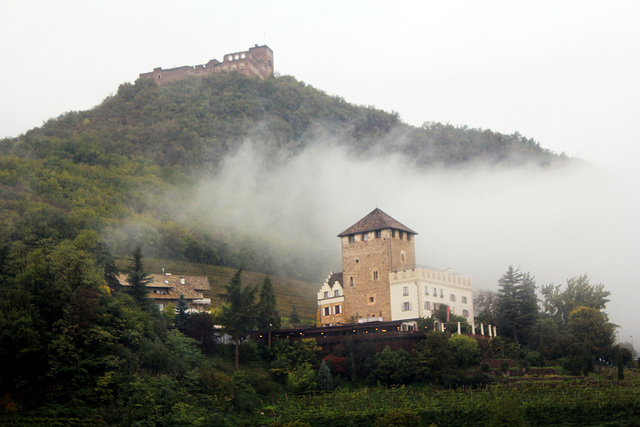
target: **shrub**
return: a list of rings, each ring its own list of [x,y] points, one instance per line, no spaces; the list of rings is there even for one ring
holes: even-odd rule
[[[476,365],[480,359],[480,354],[478,342],[474,339],[464,335],[455,335],[449,339],[449,348],[450,348],[457,365],[462,368],[470,366]]]
[[[405,384],[409,382],[412,375],[411,362],[411,358],[408,352],[403,349],[398,350],[394,352],[388,346],[382,351],[374,356],[374,366],[371,375],[371,379],[388,385],[395,384]]]
[[[304,364],[295,368],[295,369],[288,373],[287,378],[287,389],[291,392],[296,394],[308,392],[317,389],[316,375],[310,364],[304,362]]]

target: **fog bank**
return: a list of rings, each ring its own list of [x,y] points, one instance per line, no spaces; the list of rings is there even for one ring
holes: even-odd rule
[[[497,281],[510,264],[535,275],[537,284],[564,283],[569,278],[587,273],[593,283],[603,283],[612,294],[607,310],[613,321],[624,327],[620,336],[633,334],[633,304],[639,295],[631,269],[640,254],[640,231],[637,225],[639,198],[627,185],[606,172],[581,162],[568,162],[549,167],[522,166],[515,169],[478,164],[460,169],[432,168],[416,169],[409,160],[400,155],[380,155],[366,159],[355,156],[336,143],[317,140],[308,149],[275,164],[258,145],[248,140],[234,154],[229,156],[218,173],[202,180],[189,209],[207,217],[213,224],[234,230],[241,230],[318,254],[317,261],[326,264],[326,270],[340,270],[340,243],[337,235],[377,207],[420,234],[416,238],[416,257],[419,264],[439,268],[448,268],[474,279],[475,289],[497,289]],[[317,278],[319,285],[325,276]]]

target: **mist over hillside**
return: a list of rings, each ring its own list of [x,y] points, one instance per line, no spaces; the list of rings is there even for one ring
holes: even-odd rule
[[[85,229],[97,230],[114,254],[126,257],[135,245],[142,244],[147,256],[247,269],[320,283],[331,270],[340,270],[340,245],[336,235],[377,207],[416,230],[417,262],[436,268],[451,268],[474,279],[476,289],[492,288],[510,263],[534,274],[540,284],[562,281],[586,273],[612,291],[611,315],[614,322],[633,309],[623,295],[633,285],[624,271],[634,263],[640,239],[633,220],[639,214],[636,202],[628,198],[626,184],[585,163],[555,154],[520,134],[505,135],[489,131],[429,122],[419,128],[405,125],[397,114],[352,105],[287,76],[260,81],[233,74],[221,74],[203,79],[189,79],[159,87],[148,81],[123,84],[115,95],[90,111],[67,113],[19,137],[0,141],[0,187],[2,194],[0,240],[5,257],[19,241],[32,251],[45,239],[72,239]]]

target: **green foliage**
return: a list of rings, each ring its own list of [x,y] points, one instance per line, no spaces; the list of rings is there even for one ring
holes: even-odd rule
[[[474,339],[464,335],[454,335],[449,340],[449,348],[458,367],[464,368],[475,365],[480,361],[480,354],[478,342]]]
[[[190,316],[187,312],[188,308],[188,304],[185,299],[183,294],[180,294],[176,307],[177,312],[174,319],[174,323],[175,327],[181,329],[185,329],[189,326],[190,320]]]
[[[296,305],[295,304],[292,306],[292,310],[289,319],[290,324],[295,327],[299,325],[301,321],[301,319],[298,313]]]
[[[276,296],[270,279],[267,275],[262,284],[260,292],[260,299],[257,307],[258,317],[258,329],[261,331],[268,331],[280,329],[281,320],[277,308]]]
[[[402,349],[392,351],[388,346],[383,351],[375,355],[373,359],[373,368],[370,375],[371,380],[389,385],[396,384],[405,384],[411,381],[412,375],[410,354],[406,350]]]
[[[521,342],[525,344],[532,342],[531,331],[537,320],[538,316],[538,310],[535,281],[529,273],[521,273],[516,269],[511,266],[508,269],[499,281],[499,288],[497,302],[497,322],[500,335],[511,337],[516,343]]]
[[[541,287],[541,292],[543,296],[543,306],[546,313],[557,319],[561,326],[566,326],[569,320],[570,313],[578,307],[588,307],[597,310],[604,310],[609,299],[610,292],[604,290],[604,284],[591,285],[588,276],[586,275],[567,279],[566,289],[562,290],[561,285],[555,285],[551,284]]]
[[[425,335],[425,339],[419,342],[415,347],[413,351],[413,373],[417,381],[432,382],[436,382],[440,380],[443,372],[453,367],[455,363],[452,352],[449,347],[449,342],[441,332],[430,331]]]
[[[235,360],[236,370],[239,366],[239,353],[240,339],[245,332],[251,330],[256,320],[255,305],[255,301],[256,288],[242,287],[241,276],[242,270],[238,270],[228,285],[225,286],[226,293],[222,297],[226,303],[222,308],[222,317],[221,319],[225,332],[234,338],[235,345]]]
[[[297,366],[287,374],[287,380],[286,385],[288,390],[293,393],[298,394],[312,391],[317,388],[316,374],[309,363],[304,363],[301,365]]]
[[[127,275],[127,282],[130,284],[129,293],[142,309],[149,309],[151,303],[148,301],[148,291],[146,285],[151,281],[149,274],[145,272],[142,260],[142,253],[141,248],[138,244],[133,252],[133,256]]]
[[[586,351],[594,357],[607,357],[610,353],[614,340],[614,326],[608,322],[607,316],[595,308],[587,307],[577,307],[569,314],[568,325],[568,332],[579,342],[584,346]]]
[[[317,384],[319,390],[327,392],[333,390],[334,386],[333,377],[330,369],[327,363],[323,360],[317,373]]]

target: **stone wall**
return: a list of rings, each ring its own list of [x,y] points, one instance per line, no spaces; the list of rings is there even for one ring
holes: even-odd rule
[[[247,51],[228,54],[224,54],[223,63],[215,59],[211,60],[205,64],[193,66],[185,66],[164,70],[158,67],[151,72],[139,74],[140,79],[150,79],[160,84],[164,84],[189,77],[198,77],[210,75],[215,73],[236,71],[241,74],[251,77],[265,79],[272,75],[274,71],[273,62],[273,51],[267,46],[258,46],[256,45]]]

